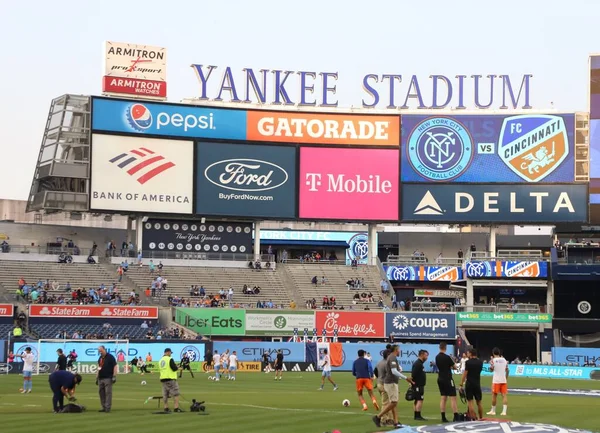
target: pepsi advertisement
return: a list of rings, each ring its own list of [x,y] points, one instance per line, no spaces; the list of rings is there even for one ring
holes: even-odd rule
[[[465,264],[465,273],[468,278],[533,278],[548,278],[548,262],[544,261],[470,261]]]
[[[396,338],[403,339],[418,339],[422,340],[429,339],[455,339],[457,334],[456,331],[456,313],[420,313],[402,312],[400,313],[386,313],[386,335],[392,335]]]
[[[297,151],[295,147],[199,142],[197,146],[196,201],[196,213],[203,215],[217,215],[272,218],[296,218],[296,159]]]
[[[474,223],[481,224],[483,220],[488,223],[545,223],[568,222],[588,222],[588,188],[586,184],[543,184],[513,184],[509,185],[491,184],[403,184],[402,191],[402,221],[420,223]]]
[[[246,138],[246,112],[242,110],[227,110],[218,108],[143,102],[100,98],[94,97],[92,101],[92,129],[98,131],[105,131],[147,135],[192,138],[225,139],[242,140]]]
[[[510,116],[498,115],[464,115],[452,116],[402,115],[402,139],[401,178],[403,182],[430,182],[499,183],[568,183],[574,181],[574,114],[530,114]]]

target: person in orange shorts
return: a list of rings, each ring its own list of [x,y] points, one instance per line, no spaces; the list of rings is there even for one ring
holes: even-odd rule
[[[374,374],[371,362],[365,358],[365,351],[361,349],[358,352],[358,357],[354,362],[352,372],[356,379],[356,388],[359,399],[364,411],[369,410],[363,396],[363,388],[366,388],[369,395],[376,410],[379,410],[379,406],[373,392],[373,380]]]
[[[496,415],[497,394],[502,394],[503,404],[503,409],[501,415],[506,417],[507,413],[507,395],[508,391],[507,384],[507,379],[509,371],[508,364],[505,358],[502,356],[499,348],[494,348],[492,351],[493,356],[490,363],[490,368],[493,372],[492,389],[492,409],[486,414],[491,415]]]

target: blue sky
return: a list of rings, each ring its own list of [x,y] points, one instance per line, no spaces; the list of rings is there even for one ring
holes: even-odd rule
[[[3,61],[0,69],[1,121],[3,158],[0,173],[0,198],[27,199],[51,98],[65,93],[100,94],[101,88],[103,41],[108,40],[168,47],[169,101],[198,96],[199,85],[190,63],[230,66],[237,72],[244,67],[275,69],[339,72],[338,95],[340,106],[359,105],[363,97],[362,78],[366,73],[415,75],[424,80],[431,74],[456,75],[488,74],[533,75],[531,92],[534,109],[553,107],[560,111],[587,111],[588,54],[600,52],[600,39],[597,31],[600,18],[600,1],[508,0],[497,3],[467,0],[371,1],[232,1],[206,2],[148,0],[142,3],[110,0],[95,2],[58,0],[51,2],[12,2],[0,0],[3,19],[0,28]]]

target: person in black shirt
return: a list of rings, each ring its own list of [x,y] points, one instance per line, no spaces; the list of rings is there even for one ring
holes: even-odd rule
[[[190,359],[187,353],[184,353],[182,359],[181,359],[179,368],[180,370],[179,374],[179,378],[182,378],[183,372],[185,370],[189,371],[193,379],[194,375],[191,369],[190,364]]]
[[[96,383],[99,387],[100,400],[102,408],[99,412],[103,412],[107,413],[111,411],[112,403],[112,387],[115,382],[118,371],[118,365],[113,355],[107,352],[106,348],[103,346],[99,346],[98,349],[100,356],[98,362],[99,367],[96,378]]]
[[[478,357],[477,350],[472,347],[469,351],[469,358],[465,364],[465,370],[463,374],[460,387],[465,386],[465,391],[468,404],[468,412],[472,419],[483,419],[482,393],[480,380],[483,367],[483,362]],[[477,404],[479,418],[476,416],[474,404],[474,399]]]
[[[446,354],[447,346],[446,342],[439,343],[440,353],[436,356],[435,361],[438,371],[438,385],[441,397],[440,407],[442,422],[447,423],[446,412],[447,399],[450,398],[451,405],[454,415],[454,421],[458,421],[458,412],[456,396],[456,389],[452,371],[456,366],[453,358]]]
[[[262,370],[266,372],[267,374],[270,370],[271,372],[270,364],[271,362],[270,357],[268,352],[264,352],[262,355]]]
[[[212,366],[213,360],[213,356],[211,351],[209,350],[207,350],[204,357],[205,364],[205,368],[207,375],[210,371]]]
[[[274,366],[275,372],[275,380],[279,379],[280,380],[282,379],[282,375],[283,365],[284,356],[281,349],[280,348],[277,352],[276,358]]]
[[[57,353],[58,357],[57,362],[55,366],[55,371],[64,370],[68,369],[67,368],[67,359],[62,349],[57,349]]]
[[[418,359],[412,364],[411,378],[413,382],[412,388],[415,392],[414,409],[414,420],[425,421],[427,420],[422,417],[421,412],[424,396],[424,390],[426,383],[426,375],[424,365],[428,358],[428,351],[424,350],[420,350],[418,354]]]

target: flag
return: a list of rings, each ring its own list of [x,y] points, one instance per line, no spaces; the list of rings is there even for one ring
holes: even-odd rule
[[[337,367],[342,366],[344,359],[344,353],[342,347],[342,343],[316,343],[317,347],[318,355],[318,359],[321,360],[324,354],[324,349],[327,349],[330,361],[332,367]],[[321,369],[320,361],[319,366]]]

